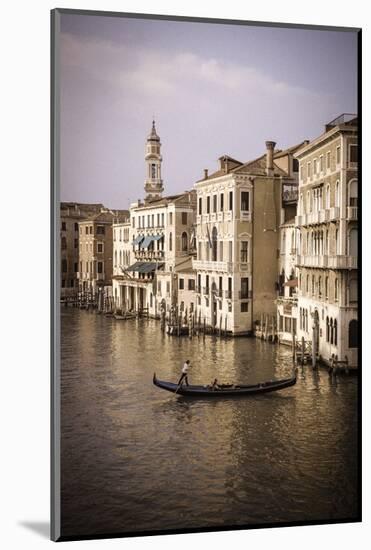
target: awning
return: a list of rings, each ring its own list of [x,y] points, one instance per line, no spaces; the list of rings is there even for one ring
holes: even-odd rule
[[[144,236],[142,235],[137,236],[133,241],[132,244],[135,245],[139,244],[144,238]]]
[[[149,262],[147,263],[143,263],[139,270],[139,272],[144,273],[149,273],[161,268],[162,268],[164,264],[162,263],[155,263]]]
[[[298,280],[296,277],[295,279],[291,279],[284,283],[284,286],[291,287],[297,287],[298,285]]]
[[[154,241],[157,241],[164,237],[164,235],[153,235],[152,237]]]
[[[135,262],[135,263],[127,268],[127,272],[128,271],[143,273],[149,273],[155,271],[156,269],[160,269],[163,267],[164,263],[144,262]]]
[[[139,271],[140,266],[144,264],[144,262],[136,262],[130,266],[125,270],[128,271],[133,271],[131,272]]]
[[[152,241],[153,240],[153,236],[146,236],[140,246],[141,249],[149,248],[148,247]]]

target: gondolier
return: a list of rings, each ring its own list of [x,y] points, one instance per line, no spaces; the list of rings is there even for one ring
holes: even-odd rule
[[[180,386],[185,380],[186,385],[189,386],[188,379],[188,372],[190,367],[191,369],[190,361],[188,360],[186,360],[184,364],[182,369],[182,373],[180,378],[178,382],[178,386]]]

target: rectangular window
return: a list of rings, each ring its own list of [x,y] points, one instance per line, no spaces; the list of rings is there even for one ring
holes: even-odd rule
[[[166,283],[166,290],[167,294],[170,294],[170,283],[168,280]]]
[[[233,209],[233,191],[230,191],[229,194],[229,210],[232,211]]]
[[[86,225],[85,230],[86,235],[90,234],[89,233],[89,227],[87,226]]]
[[[232,241],[229,241],[228,244],[228,259],[229,257],[228,261],[231,262],[233,261],[232,245]]]
[[[200,196],[198,203],[199,206],[198,213],[200,216],[202,213],[202,199]]]
[[[184,280],[185,279],[181,278],[179,280],[179,288],[180,290],[184,290]]]
[[[241,211],[249,211],[249,192],[241,192]]]
[[[195,289],[195,280],[193,279],[189,279],[188,282],[188,290],[194,291]]]
[[[248,312],[248,302],[241,302],[241,313],[246,312]]]
[[[132,221],[132,227],[135,228],[135,219],[133,216]],[[143,222],[143,226],[144,228],[144,224]]]
[[[199,273],[197,277],[198,277],[197,281],[198,279],[198,290],[200,293],[201,289],[201,276]]]
[[[154,227],[154,222],[155,224],[154,219],[154,214],[152,214],[151,221],[151,227]]]
[[[320,172],[323,172],[324,170],[324,159],[322,154],[320,157]]]
[[[224,246],[223,245],[223,241],[220,241],[219,246],[219,261],[223,261],[223,250]]]
[[[150,225],[150,219],[151,219],[150,215],[147,215],[147,226],[149,229]]]
[[[171,211],[169,214],[169,224],[172,225],[173,223],[173,214]]]
[[[79,239],[74,239],[74,247],[75,249],[78,248],[79,243],[78,240]]]
[[[104,273],[103,272],[103,262],[97,262],[97,272],[100,274]]]
[[[313,174],[316,175],[317,173],[317,159],[314,159],[313,162]]]
[[[65,273],[67,272],[67,261],[66,259],[62,259],[61,266],[62,264],[62,272]]]
[[[326,166],[327,170],[330,170],[331,160],[331,153],[330,151],[328,152],[327,153],[326,159],[327,158],[326,162]]]
[[[307,164],[307,178],[310,178],[311,176],[311,164],[309,161]]]
[[[103,253],[103,243],[97,243],[97,252],[99,253]]]
[[[350,145],[349,150],[349,161],[352,163],[357,163],[358,161],[358,146],[356,145]]]
[[[223,277],[221,276],[219,276],[219,293],[220,297],[222,295],[223,285]]]
[[[78,223],[74,223],[74,229],[77,233],[78,229]]]
[[[241,278],[241,294],[240,298],[243,299],[247,299],[249,296],[249,281],[248,277],[244,278]]]
[[[187,225],[187,212],[182,212],[182,225]]]
[[[160,214],[157,214],[157,227],[161,226],[160,225]]]
[[[210,212],[210,196],[207,196],[207,214],[211,213]]]
[[[224,210],[224,194],[223,192],[220,196],[220,211],[223,212]]]
[[[241,241],[241,263],[245,263],[248,262],[248,241]]]
[[[340,164],[340,147],[339,145],[336,149],[336,164]]]
[[[217,195],[213,195],[213,212],[216,213],[217,211]]]
[[[161,226],[164,227],[164,213],[162,213],[161,216]]]
[[[78,264],[76,261],[74,264],[74,271],[75,273],[78,272]]]
[[[93,226],[90,226],[89,229],[89,233],[92,234],[93,234]]]
[[[66,223],[64,220],[61,225],[61,227],[62,231],[66,231]]]

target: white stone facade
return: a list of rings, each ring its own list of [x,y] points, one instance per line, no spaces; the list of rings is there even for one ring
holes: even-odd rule
[[[357,366],[358,358],[358,316],[357,312],[358,298],[358,248],[357,244],[358,234],[357,220],[358,216],[357,127],[357,118],[343,116],[326,126],[326,132],[297,152],[296,156],[300,163],[299,200],[296,224],[298,231],[298,252],[296,263],[299,271],[298,282],[298,337],[313,340],[317,353],[325,362],[329,362],[332,355],[344,362],[347,358],[351,366]]]

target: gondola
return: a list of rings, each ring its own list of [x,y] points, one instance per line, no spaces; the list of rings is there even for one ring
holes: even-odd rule
[[[292,386],[296,384],[296,372],[294,372],[292,377],[279,380],[273,380],[256,384],[250,385],[221,384],[213,390],[210,385],[179,385],[175,383],[158,380],[155,372],[153,376],[153,384],[160,388],[183,396],[215,397],[222,396],[243,396],[260,394],[280,390]]]

